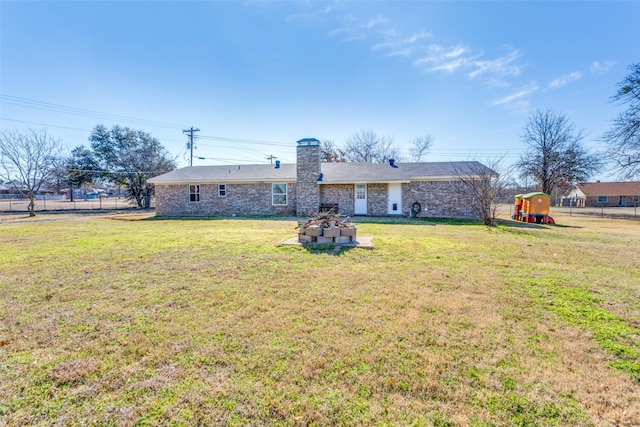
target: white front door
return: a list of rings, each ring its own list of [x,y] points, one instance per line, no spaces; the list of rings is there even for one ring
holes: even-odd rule
[[[402,215],[402,183],[388,183],[388,215]]]
[[[354,215],[367,215],[367,189],[366,184],[355,184],[355,194]]]

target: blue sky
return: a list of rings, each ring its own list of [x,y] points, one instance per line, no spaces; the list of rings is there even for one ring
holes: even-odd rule
[[[184,129],[193,126],[201,129],[196,145],[194,165],[268,162],[265,157],[272,154],[285,162],[295,162],[295,141],[305,137],[333,140],[340,147],[351,134],[367,128],[389,137],[407,153],[411,138],[430,133],[436,140],[426,160],[439,161],[504,157],[506,162],[515,161],[525,148],[520,136],[528,114],[537,109],[549,109],[566,114],[577,128],[586,131],[585,146],[600,150],[599,138],[623,107],[609,102],[618,84],[629,72],[628,65],[640,61],[640,2],[557,1],[390,1],[219,1],[1,1],[0,123],[3,128],[46,127],[51,135],[61,138],[69,149],[85,144],[95,124],[120,124],[152,133],[184,165],[188,164]]]

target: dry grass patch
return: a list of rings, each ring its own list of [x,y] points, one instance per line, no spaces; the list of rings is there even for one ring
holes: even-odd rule
[[[637,259],[625,247],[640,234],[638,223],[628,221],[618,228],[569,219],[560,227],[500,227],[494,231],[472,223],[409,221],[403,224],[361,223],[357,232],[375,237],[375,250],[314,251],[277,245],[295,234],[295,221],[225,220],[110,221],[105,219],[3,225],[0,242],[0,377],[0,421],[9,425],[74,423],[98,425],[218,424],[241,425],[640,425],[640,387],[634,366],[639,362]]]

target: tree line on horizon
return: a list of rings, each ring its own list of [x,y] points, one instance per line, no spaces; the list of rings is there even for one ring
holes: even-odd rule
[[[61,141],[49,135],[45,129],[20,131],[0,130],[0,180],[10,183],[18,183],[26,187],[30,201],[28,214],[35,216],[35,196],[42,186],[53,182],[66,183],[72,190],[88,183],[108,182],[125,186],[127,198],[135,201],[138,207],[149,208],[154,187],[147,182],[151,177],[176,169],[177,162],[156,138],[145,132],[116,125],[109,129],[103,125],[96,125],[89,138],[90,146],[81,145],[73,149],[70,155],[64,155]],[[611,129],[600,138],[607,146],[604,157],[585,148],[582,142],[586,132],[576,128],[565,114],[547,110],[537,110],[531,113],[525,122],[521,139],[527,148],[514,166],[515,170],[506,171],[523,179],[531,179],[540,191],[550,194],[557,188],[588,180],[608,162],[624,180],[640,179],[640,62],[629,66],[630,72],[618,85],[612,101],[627,108],[612,121]],[[345,141],[344,147],[340,148],[331,140],[321,141],[321,154],[323,162],[360,162],[383,163],[392,159],[399,161],[405,160],[392,137],[379,135],[371,129],[356,132]],[[427,134],[411,139],[409,161],[420,162],[427,154],[434,141],[433,135]],[[503,170],[502,157],[490,161],[492,170]],[[488,185],[504,185],[506,180],[489,178]]]

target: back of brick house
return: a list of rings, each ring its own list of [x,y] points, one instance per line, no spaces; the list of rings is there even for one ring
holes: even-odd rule
[[[476,169],[486,167],[476,162],[458,162],[386,163],[382,164],[346,162],[322,163],[320,155],[320,142],[312,137],[297,141],[296,164],[272,164],[225,166],[193,166],[180,169],[150,179],[156,188],[156,216],[307,216],[331,207],[344,215],[399,216],[411,213],[421,217],[474,217],[471,209],[460,201],[456,189],[458,180],[456,171],[471,164]]]

